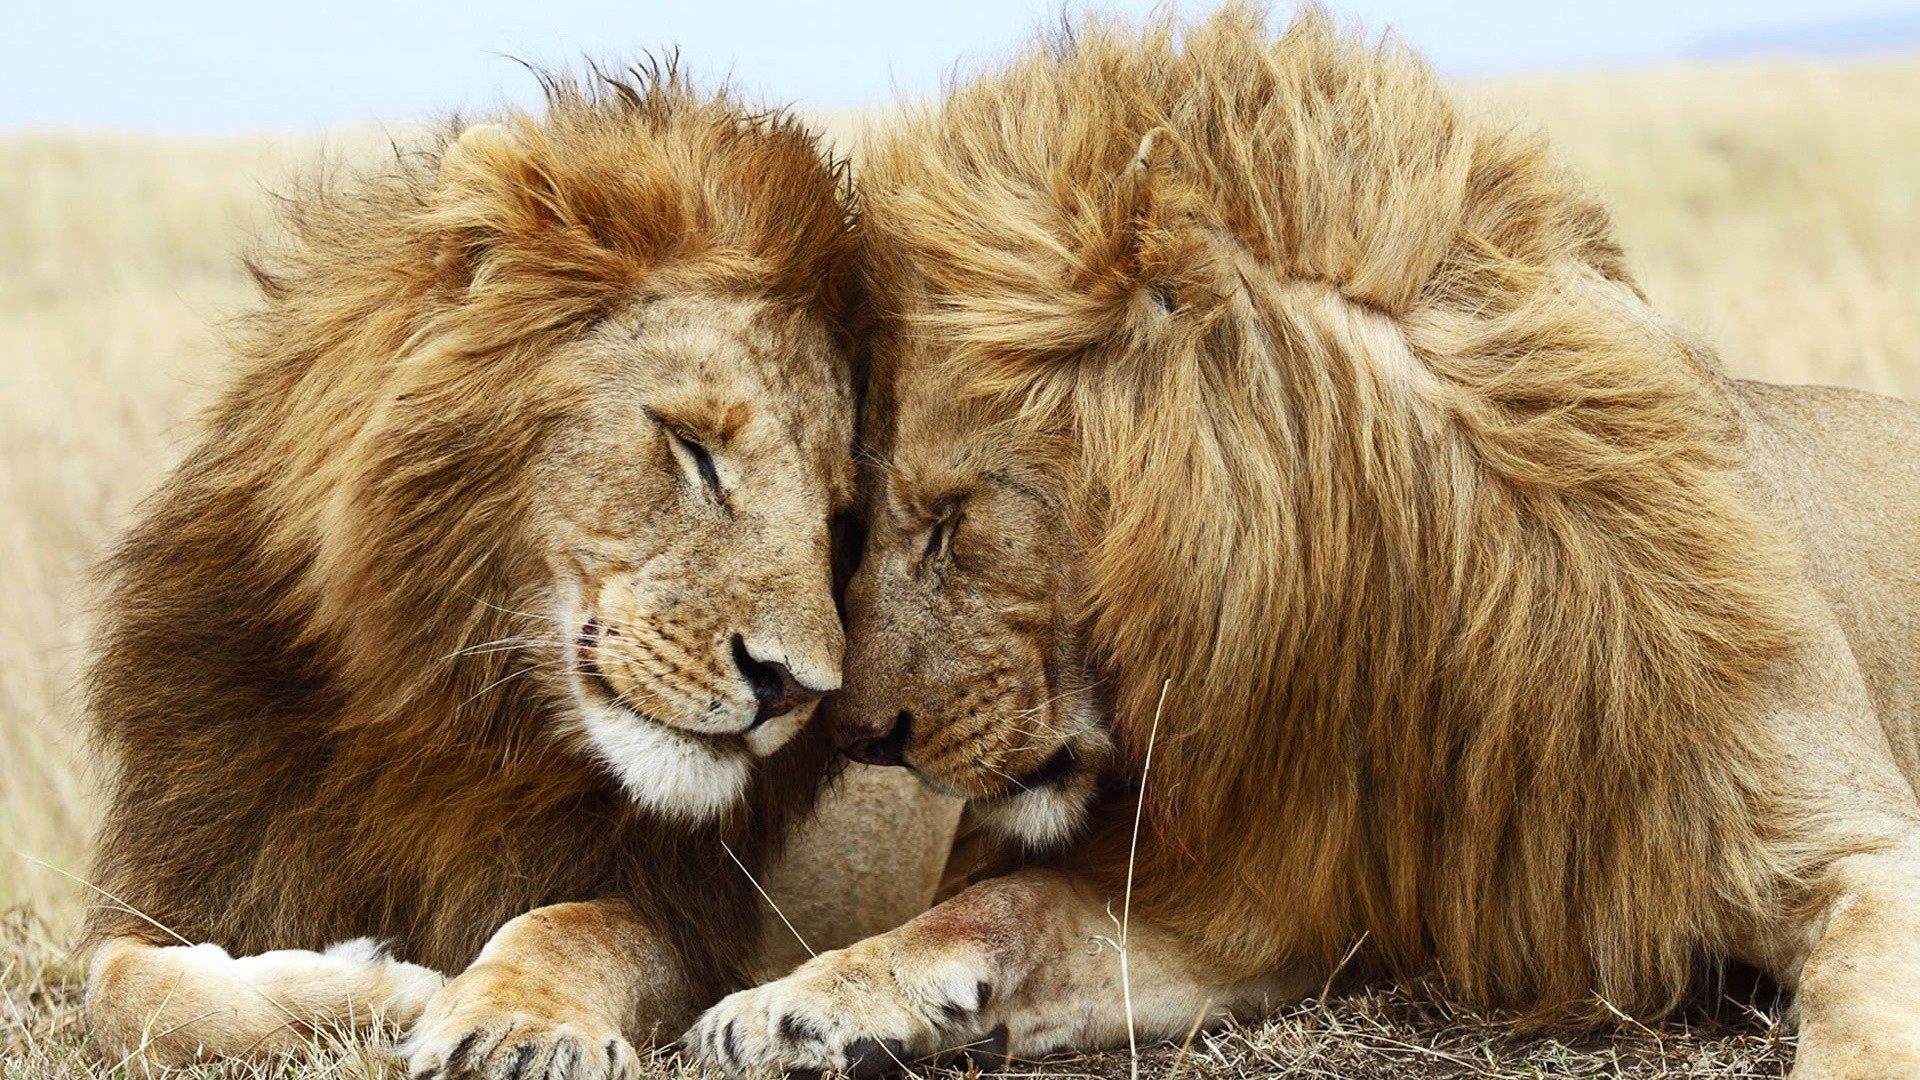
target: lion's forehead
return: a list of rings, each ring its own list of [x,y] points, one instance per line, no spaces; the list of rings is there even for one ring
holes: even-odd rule
[[[853,478],[851,444],[854,418],[848,361],[822,318],[756,299],[696,295],[642,300],[614,326],[598,376],[623,393],[637,368],[647,387],[640,404],[716,447],[733,453],[736,463],[793,475],[782,478],[823,484],[833,507],[843,506],[851,497]]]

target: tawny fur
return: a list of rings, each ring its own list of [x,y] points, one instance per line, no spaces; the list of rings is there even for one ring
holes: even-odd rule
[[[1720,366],[1686,338],[1646,318],[1603,209],[1552,162],[1540,140],[1463,118],[1422,63],[1394,45],[1362,45],[1311,12],[1274,40],[1257,12],[1235,7],[1182,33],[1165,23],[1140,35],[1093,23],[910,118],[870,146],[861,168],[877,308],[888,317],[876,350],[874,435],[908,533],[940,519],[950,477],[1012,477],[1061,509],[1057,532],[996,533],[997,511],[962,509],[955,545],[1053,554],[1074,570],[1062,615],[990,640],[892,642],[876,628],[913,617],[880,595],[867,647],[855,612],[853,680],[941,670],[917,681],[931,753],[1007,760],[1035,741],[1035,722],[956,705],[968,682],[929,655],[1047,654],[1060,624],[1084,628],[1089,682],[1110,696],[1120,785],[1056,862],[1119,892],[1149,727],[1159,725],[1133,882],[1133,916],[1178,932],[1229,981],[1305,962],[1326,968],[1361,941],[1358,962],[1411,971],[1436,961],[1466,996],[1547,1016],[1611,1007],[1658,1014],[1740,933],[1734,913],[1767,910],[1802,868],[1767,746],[1750,718],[1758,678],[1795,641],[1785,548],[1734,477],[1741,430]]]
[[[850,496],[847,336],[856,282],[846,185],[797,122],[698,94],[669,72],[580,86],[553,81],[544,119],[510,118],[503,136],[402,155],[376,176],[314,186],[286,206],[293,244],[255,269],[266,304],[235,331],[236,368],[192,454],[151,500],[112,557],[87,687],[94,733],[112,772],[93,882],[116,901],[93,907],[87,937],[174,941],[145,920],[240,954],[374,936],[411,962],[457,973],[505,921],[541,904],[612,897],[629,902],[683,966],[688,1002],[708,1000],[746,976],[758,927],[753,886],[721,850],[723,840],[756,872],[813,799],[830,752],[815,725],[757,768],[744,804],[717,820],[694,825],[641,810],[557,718],[574,708],[559,684],[553,631],[529,617],[551,587],[528,502],[553,476],[532,469],[582,406],[631,391],[551,371],[548,357],[602,319],[663,298],[710,297],[758,312],[773,336],[758,344],[785,397],[753,405],[796,425],[792,448],[829,447],[805,478],[841,504]],[[650,442],[631,459],[579,460],[578,484],[674,464]],[[825,551],[826,495],[815,516],[803,549]],[[718,578],[685,582],[694,602]],[[814,583],[832,622],[824,568]]]

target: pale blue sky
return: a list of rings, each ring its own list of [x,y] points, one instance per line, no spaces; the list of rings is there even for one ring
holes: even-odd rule
[[[626,59],[645,49],[677,44],[689,68],[709,80],[727,76],[758,101],[831,107],[868,104],[937,90],[945,73],[1006,54],[1063,9],[1058,0],[974,0],[926,5],[900,0],[789,4],[746,0],[487,0],[425,5],[386,0],[112,0],[0,0],[0,38],[10,46],[0,67],[0,129],[77,127],[182,132],[320,128],[373,121],[402,121],[532,99],[532,80],[503,53],[550,65],[581,58]],[[1703,37],[1914,10],[1916,0],[1615,0],[1609,3],[1556,4],[1542,0],[1336,0],[1334,12],[1376,30],[1390,26],[1451,74],[1631,64],[1672,59]],[[1106,0],[1101,9],[1139,13],[1156,6],[1144,0]],[[1213,6],[1189,0],[1178,8],[1190,14]]]

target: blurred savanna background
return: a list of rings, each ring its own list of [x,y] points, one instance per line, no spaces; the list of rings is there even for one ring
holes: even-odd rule
[[[501,53],[557,64],[678,43],[685,67],[713,83],[730,76],[750,100],[795,103],[844,149],[895,100],[931,99],[944,76],[1012,50],[1057,7],[999,0],[926,13],[868,3],[807,13],[716,2],[703,14],[565,4],[450,18],[356,3],[311,25],[199,4],[164,27],[137,13],[35,11],[10,35],[22,65],[0,76],[0,1050],[0,1078],[89,1074],[75,1019],[79,973],[65,946],[82,906],[92,804],[73,680],[87,646],[88,565],[193,437],[193,417],[221,379],[220,324],[253,302],[237,253],[275,240],[274,199],[320,168],[368,168],[422,136],[436,115],[533,101],[533,79]],[[1625,4],[1563,18],[1543,4],[1355,2],[1333,10],[1428,52],[1474,111],[1548,132],[1559,152],[1611,206],[1634,269],[1658,308],[1712,342],[1734,374],[1766,380],[1835,383],[1920,399],[1920,10],[1895,3]],[[1498,1022],[1458,1016],[1410,990],[1299,1010],[1264,1026],[1196,1040],[1175,1067],[1311,1075],[1778,1075],[1787,1037],[1763,1002],[1748,1018],[1609,1038],[1602,1046],[1506,1039]],[[1068,1066],[1097,1074],[1119,1066],[1091,1058]],[[375,1056],[354,1069],[389,1069]]]

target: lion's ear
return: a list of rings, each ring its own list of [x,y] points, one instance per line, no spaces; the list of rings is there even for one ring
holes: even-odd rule
[[[1082,239],[1080,274],[1076,286],[1088,294],[1111,289],[1121,297],[1136,295],[1141,289],[1157,289],[1154,253],[1161,245],[1155,234],[1164,210],[1169,134],[1164,128],[1157,128],[1143,135],[1135,152],[1112,181],[1103,203],[1088,223],[1092,231]]]
[[[442,239],[435,260],[436,275],[444,287],[463,288],[473,280],[489,251],[507,239],[544,231],[559,224],[557,211],[562,204],[548,174],[537,165],[527,130],[505,124],[486,123],[469,126],[443,148],[435,197],[435,225]]]
[[[443,183],[458,184],[476,171],[498,171],[497,160],[520,155],[523,147],[512,131],[503,124],[482,123],[469,126],[444,148],[440,166],[440,173]]]

